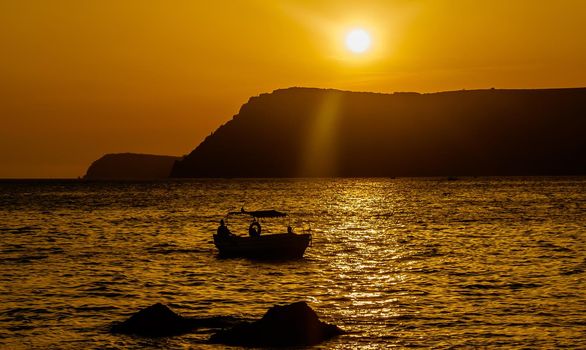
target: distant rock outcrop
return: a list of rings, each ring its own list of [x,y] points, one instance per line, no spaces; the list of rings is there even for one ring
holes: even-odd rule
[[[143,154],[127,153],[121,153],[117,154],[107,154],[92,163],[88,169],[84,179],[91,180],[146,180],[168,178],[174,163],[181,158],[179,157]]]
[[[176,162],[171,177],[225,177],[376,176],[552,175],[586,175],[586,88],[529,90],[480,90],[447,92],[427,94],[408,93],[380,94],[304,88],[289,88],[251,98],[230,121],[220,127],[185,158]]]
[[[262,347],[295,346],[313,345],[345,332],[336,326],[320,321],[315,312],[304,302],[297,302],[288,305],[271,307],[260,320],[250,323],[241,324],[227,330],[222,330],[212,335],[210,342],[228,345]]]

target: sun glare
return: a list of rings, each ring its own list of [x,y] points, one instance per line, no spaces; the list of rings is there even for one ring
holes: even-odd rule
[[[354,29],[347,33],[346,38],[346,46],[351,52],[356,53],[362,53],[366,51],[370,48],[371,44],[371,38],[369,33],[363,29]]]

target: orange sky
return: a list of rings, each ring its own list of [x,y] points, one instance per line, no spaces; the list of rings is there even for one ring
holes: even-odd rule
[[[433,91],[484,88],[586,87],[586,0],[537,1],[505,0],[405,0],[355,1],[319,0],[177,1],[31,0],[0,2],[0,177],[76,177],[83,174],[91,161],[109,152],[133,152],[178,155],[186,154],[219,125],[227,121],[250,96],[290,86],[329,87],[350,90],[386,92],[401,91]],[[363,55],[351,54],[344,46],[344,33],[357,26],[368,30],[372,36],[372,48]]]

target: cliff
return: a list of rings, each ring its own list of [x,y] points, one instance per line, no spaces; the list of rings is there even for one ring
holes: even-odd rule
[[[89,167],[84,178],[88,180],[144,180],[168,178],[174,163],[181,157],[142,154],[128,153],[120,153],[118,154],[107,154],[92,163]]]
[[[385,176],[507,175],[567,175],[586,174],[586,88],[529,90],[480,90],[445,92],[428,94],[408,93],[380,94],[306,88],[289,88],[251,98],[230,121],[220,127],[185,158],[176,162],[172,171],[172,177],[273,177],[340,176],[358,177]]]

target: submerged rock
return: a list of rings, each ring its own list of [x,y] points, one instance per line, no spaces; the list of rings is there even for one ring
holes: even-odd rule
[[[297,302],[288,305],[280,306],[275,306],[269,309],[261,319],[253,322],[244,322],[239,319],[227,316],[222,316],[203,318],[196,318],[184,317],[175,313],[168,307],[160,303],[155,304],[139,311],[123,322],[112,326],[111,332],[117,334],[130,334],[148,337],[161,337],[185,334],[200,328],[215,329],[233,327],[218,331],[211,336],[210,343],[245,346],[282,346],[313,345],[345,332],[336,326],[320,321],[316,313],[304,302]]]
[[[112,327],[112,333],[134,334],[153,337],[162,336],[175,335],[185,333],[193,328],[192,321],[177,314],[161,303],[158,303],[141,310],[122,323]]]
[[[316,313],[304,302],[297,302],[288,305],[271,307],[267,312],[260,320],[250,323],[245,323],[226,330],[219,331],[212,335],[210,339],[210,343],[217,343],[229,345],[248,346],[287,346],[310,345],[316,344],[335,336],[345,332],[336,326],[320,321]]]
[[[233,326],[240,322],[231,317],[222,316],[205,318],[192,318],[184,317],[175,313],[165,305],[158,303],[141,310],[123,322],[112,326],[111,331],[113,333],[139,335],[149,337],[158,337],[185,334],[197,328],[220,328]]]

